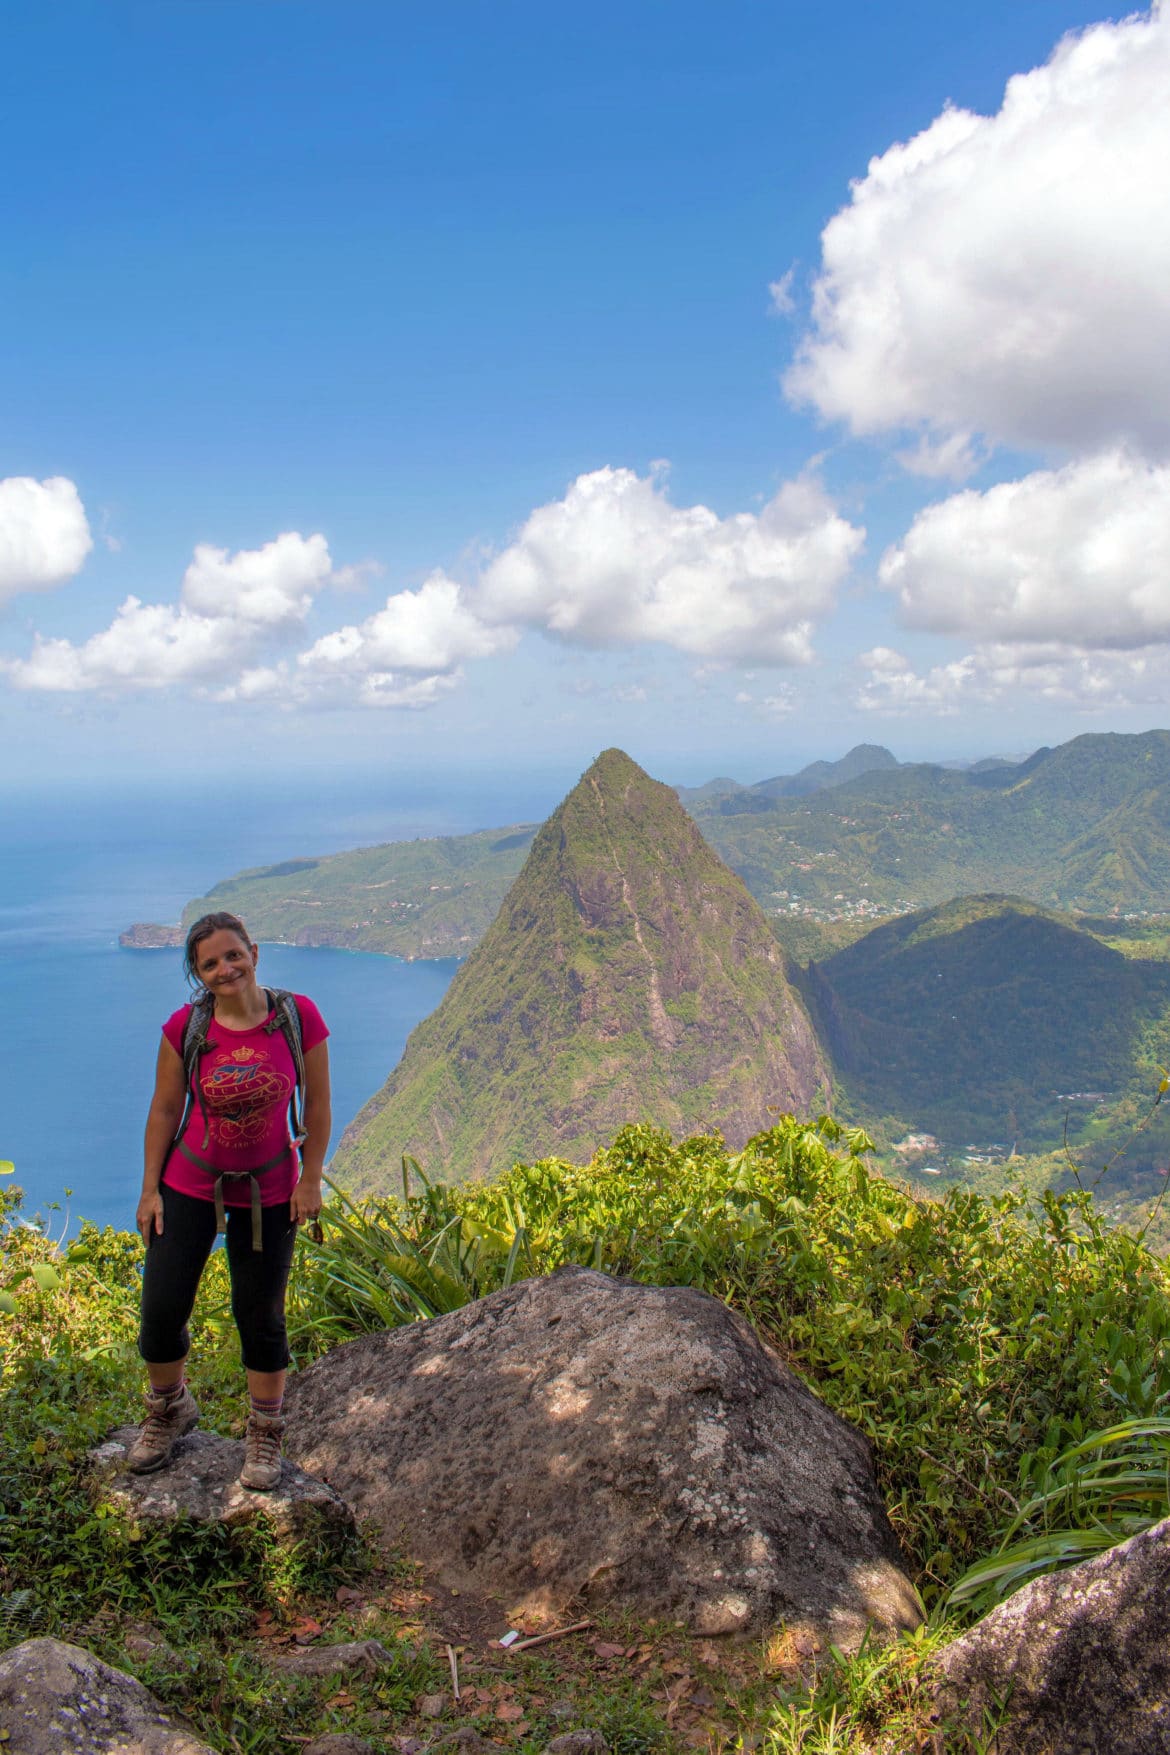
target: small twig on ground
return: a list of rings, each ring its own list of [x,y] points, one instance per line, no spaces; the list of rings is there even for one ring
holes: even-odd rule
[[[515,1643],[510,1649],[514,1652],[518,1652],[536,1647],[589,1629],[592,1625],[591,1620],[583,1620],[560,1629],[547,1633],[529,1637]]]
[[[448,1642],[446,1648],[452,1680],[453,1692],[455,1702],[460,1703],[461,1695],[458,1670],[458,1658],[454,1647]]]

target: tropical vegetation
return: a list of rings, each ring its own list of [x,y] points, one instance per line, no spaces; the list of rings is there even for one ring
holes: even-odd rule
[[[240,914],[258,938],[310,946],[330,946],[391,954],[406,958],[464,957],[488,929],[508,888],[522,866],[537,826],[522,825],[463,836],[424,838],[317,858],[305,857],[247,870],[225,879],[183,909],[184,926],[208,911],[226,909]]]
[[[950,1142],[999,1141],[1010,1151],[1050,1151],[1069,1135],[1078,1144],[1091,1117],[1115,1116],[1127,1099],[1137,1104],[1154,1081],[1154,1068],[1170,1055],[1170,963],[1124,955],[1070,919],[1019,898],[974,895],[890,921],[808,971],[804,990],[846,1088],[849,1108],[864,1116],[889,1112]]]
[[[570,1260],[650,1282],[694,1285],[738,1308],[827,1402],[870,1437],[885,1501],[932,1622],[918,1638],[853,1657],[793,1654],[782,1635],[741,1651],[694,1651],[670,1629],[603,1628],[586,1648],[483,1661],[463,1718],[515,1749],[538,1751],[559,1726],[550,1702],[603,1729],[617,1753],[750,1742],[771,1752],[900,1751],[931,1747],[929,1654],[973,1614],[1033,1575],[1128,1535],[1167,1512],[1170,1279],[1142,1236],[1108,1224],[1087,1191],[983,1194],[953,1186],[927,1201],[870,1170],[867,1136],[824,1117],[808,1125],[784,1116],[736,1154],[710,1135],[675,1142],[654,1127],[627,1127],[586,1165],[547,1159],[514,1167],[491,1183],[445,1187],[404,1165],[402,1193],[359,1202],[335,1191],[320,1245],[302,1245],[289,1301],[298,1362],[365,1330],[424,1319]],[[325,1728],[354,1729],[391,1748],[416,1726],[418,1697],[444,1687],[446,1655],[428,1636],[425,1587],[402,1557],[367,1547],[341,1557],[286,1550],[261,1537],[177,1530],[145,1536],[90,1493],[85,1451],[131,1409],[140,1372],[134,1350],[138,1240],[84,1224],[76,1241],[55,1243],[49,1222],[28,1222],[13,1189],[4,1198],[4,1247],[0,1278],[0,1413],[8,1436],[0,1469],[0,1634],[7,1645],[35,1630],[75,1638],[141,1677],[220,1750],[274,1751]],[[307,1637],[380,1636],[397,1655],[374,1679],[274,1681],[261,1656],[268,1643]],[[209,1425],[231,1431],[240,1423],[224,1278],[212,1268],[197,1317],[203,1336],[195,1384]],[[988,1746],[951,1726],[943,1746],[958,1751]]]

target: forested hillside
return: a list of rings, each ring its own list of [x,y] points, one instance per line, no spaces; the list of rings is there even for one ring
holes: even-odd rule
[[[315,859],[292,860],[235,874],[189,904],[183,914],[184,925],[211,909],[227,909],[241,914],[256,938],[305,945],[325,945],[393,954],[407,959],[465,956],[489,927],[509,886],[523,863],[537,826],[523,825],[469,835],[393,843]]]
[[[704,834],[770,912],[831,915],[863,905],[881,913],[928,905],[982,890],[1017,895],[1057,908],[1095,913],[1170,910],[1170,733],[1157,731],[1138,736],[1087,734],[1053,750],[1041,750],[1021,764],[957,771],[928,764],[869,771],[857,779],[797,801],[781,798],[766,806],[756,793],[745,809],[739,793],[696,804],[695,813]]]
[[[1048,1150],[1060,1143],[1067,1123],[1076,1142],[1092,1114],[1110,1112],[1139,1088],[1156,1084],[1155,1063],[1170,1051],[1170,963],[1126,958],[1064,918],[1027,902],[995,896],[968,897],[890,922],[807,972],[806,989],[811,1008],[843,1079],[849,1109],[871,1119],[890,1114],[951,1142],[998,1142],[1007,1150]]]
[[[1136,735],[1090,734],[1016,764],[979,764],[968,770],[894,763],[888,752],[866,745],[838,763],[814,764],[795,777],[722,791],[722,781],[684,794],[706,840],[743,880],[774,923],[781,940],[797,955],[821,955],[875,920],[979,891],[1015,895],[1058,909],[1095,914],[1170,911],[1170,732]],[[536,828],[523,826],[461,837],[398,843],[240,873],[190,904],[185,919],[212,906],[237,909],[262,938],[389,952],[406,957],[466,955],[487,929],[522,862]],[[780,784],[820,787],[797,797],[773,795]]]
[[[718,1129],[737,1146],[765,1124],[774,1109],[824,1108],[830,1089],[828,1068],[785,959],[755,901],[708,847],[670,789],[652,780],[620,750],[605,751],[539,831],[525,865],[488,933],[459,973],[439,1008],[414,1031],[397,1068],[347,1129],[334,1160],[334,1175],[347,1187],[381,1192],[396,1185],[403,1151],[417,1155],[445,1180],[491,1174],[521,1156],[545,1153],[588,1154],[626,1123],[661,1116],[676,1130]]]

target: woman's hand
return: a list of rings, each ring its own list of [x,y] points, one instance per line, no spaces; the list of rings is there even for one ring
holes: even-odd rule
[[[155,1086],[146,1124],[142,1191],[137,1206],[136,1225],[147,1248],[153,1235],[163,1233],[163,1205],[159,1184],[186,1103],[185,1079],[181,1057],[163,1036],[159,1044]]]
[[[290,1199],[290,1216],[294,1224],[314,1224],[319,1218],[323,1201],[322,1186],[323,1166],[331,1128],[330,1080],[327,1042],[322,1041],[305,1054],[304,1114],[306,1133],[301,1152],[302,1171]]]
[[[152,1232],[162,1235],[163,1229],[163,1201],[158,1188],[150,1191],[144,1191],[139,1200],[136,1215],[136,1226],[143,1239],[144,1245],[149,1248]]]
[[[294,1224],[311,1223],[319,1218],[322,1205],[322,1183],[320,1175],[315,1176],[307,1172],[303,1172],[290,1197],[290,1218]]]

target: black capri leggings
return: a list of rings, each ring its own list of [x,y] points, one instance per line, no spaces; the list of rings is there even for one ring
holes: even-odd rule
[[[151,1234],[144,1271],[139,1352],[147,1363],[170,1364],[186,1357],[190,1347],[188,1324],[199,1283],[216,1238],[215,1204],[162,1185],[164,1232]],[[240,1335],[244,1367],[261,1372],[280,1371],[289,1363],[285,1315],[285,1295],[297,1233],[287,1201],[262,1208],[262,1251],[253,1251],[250,1208],[227,1208],[226,1247],[230,1275],[232,1312]]]

